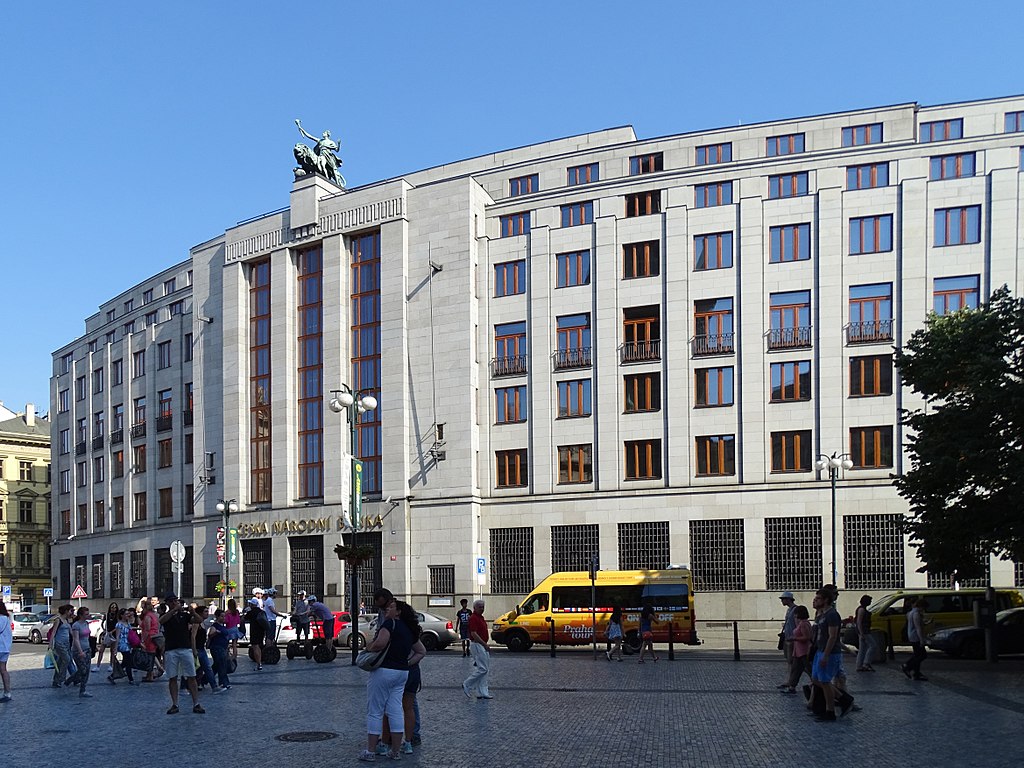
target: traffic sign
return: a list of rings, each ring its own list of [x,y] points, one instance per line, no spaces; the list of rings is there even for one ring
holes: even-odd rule
[[[12,589],[10,585],[3,585],[3,596],[5,600],[10,598],[12,593]]]
[[[43,588],[43,598],[52,598],[54,595],[54,589],[51,587]]]
[[[482,575],[486,573],[486,558],[480,557],[476,559],[476,573]]]
[[[172,573],[179,573],[183,572],[183,565],[184,564],[172,561],[170,568]]]
[[[75,588],[71,596],[71,599],[83,599],[88,597],[86,591],[82,585],[78,584]]]
[[[186,553],[185,546],[183,542],[179,540],[176,540],[170,544],[170,557],[173,563],[181,563],[184,561]]]

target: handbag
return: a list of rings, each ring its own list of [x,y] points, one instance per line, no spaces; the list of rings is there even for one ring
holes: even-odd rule
[[[785,635],[783,631],[778,634],[778,650],[783,651],[785,644]]]
[[[388,652],[390,645],[390,641],[387,646],[378,651],[372,651],[366,650],[362,651],[357,655],[356,662],[356,666],[365,671],[372,671],[379,668],[382,664]]]
[[[148,672],[152,669],[153,661],[153,656],[145,651],[140,647],[137,647],[132,650],[131,655],[130,662],[133,669],[137,669]]]
[[[116,680],[125,677],[126,673],[120,661],[115,658],[112,662],[112,671],[110,675],[110,680]]]
[[[228,674],[234,673],[237,668],[237,660],[233,657],[229,657],[227,660],[227,670]]]

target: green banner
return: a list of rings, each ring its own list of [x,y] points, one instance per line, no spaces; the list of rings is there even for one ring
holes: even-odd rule
[[[238,528],[228,528],[227,545],[227,560],[229,564],[237,564],[238,560],[239,540]]]
[[[353,527],[357,530],[361,523],[361,510],[362,462],[358,459],[352,458],[351,506],[351,516]]]

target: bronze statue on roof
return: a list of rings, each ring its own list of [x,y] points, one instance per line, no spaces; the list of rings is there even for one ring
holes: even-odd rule
[[[294,156],[299,165],[294,171],[296,178],[311,173],[319,174],[340,187],[345,188],[345,180],[339,171],[342,161],[336,153],[340,150],[340,144],[332,139],[329,130],[325,130],[320,138],[311,135],[302,128],[300,120],[296,118],[295,123],[301,135],[316,143],[312,149],[302,143],[296,143],[293,149]]]

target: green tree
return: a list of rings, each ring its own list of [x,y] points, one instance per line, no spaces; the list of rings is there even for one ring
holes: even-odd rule
[[[924,328],[914,333],[894,358],[904,383],[925,398],[927,409],[902,411],[902,423],[909,427],[908,448],[912,469],[893,481],[900,494],[909,501],[910,515],[905,526],[927,570],[934,572],[957,572],[965,577],[983,576],[985,559],[991,551],[1002,557],[1024,560],[1024,299],[1013,297],[1005,286],[994,293],[988,303],[975,310],[962,310],[942,316],[930,315]]]

